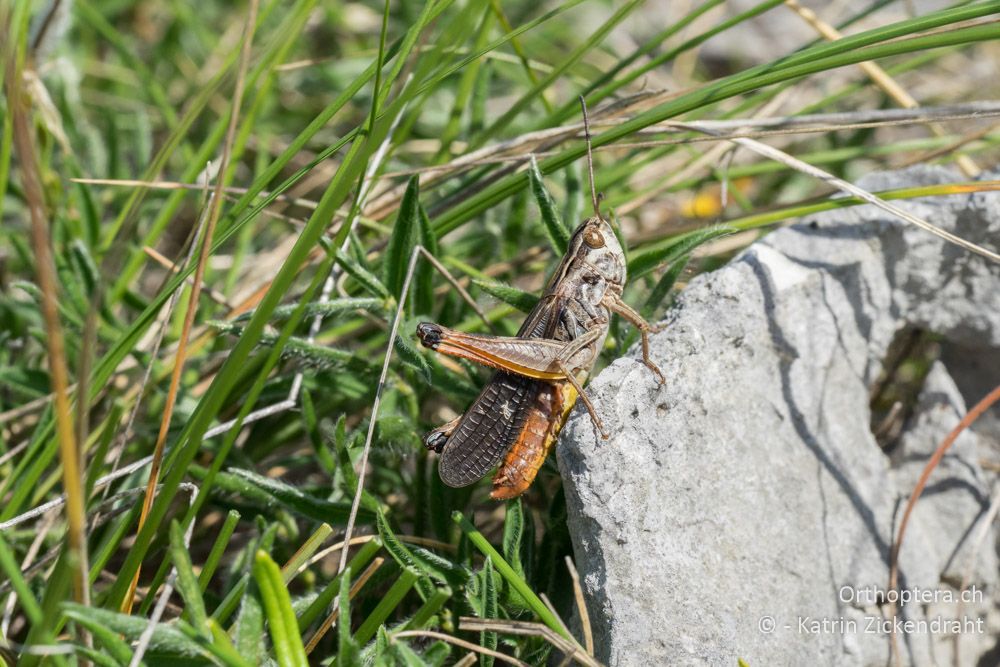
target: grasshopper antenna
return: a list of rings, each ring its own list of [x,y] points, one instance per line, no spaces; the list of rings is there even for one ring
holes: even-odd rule
[[[587,153],[587,159],[592,200],[593,207],[596,217],[601,218],[599,207],[600,199],[597,194],[595,183],[592,153],[591,138],[587,108],[586,102],[584,96],[580,94],[579,98],[581,105],[585,133]]]

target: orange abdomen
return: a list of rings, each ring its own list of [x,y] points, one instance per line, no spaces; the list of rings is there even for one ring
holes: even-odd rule
[[[498,500],[510,499],[521,495],[531,484],[545,460],[577,399],[577,392],[568,381],[548,383],[546,388],[539,392],[538,397],[528,409],[528,415],[523,428],[505,456],[494,477],[491,498]]]

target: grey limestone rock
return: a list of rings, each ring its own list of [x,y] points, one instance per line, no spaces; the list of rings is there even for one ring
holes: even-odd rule
[[[764,237],[721,269],[691,281],[667,316],[667,328],[652,338],[653,355],[668,379],[662,388],[633,353],[609,365],[588,387],[613,438],[602,442],[582,408],[575,409],[558,449],[577,564],[583,579],[600,660],[612,665],[735,665],[739,656],[753,665],[819,664],[887,665],[889,642],[877,597],[887,587],[889,548],[904,503],[931,452],[990,383],[952,379],[949,368],[1000,366],[1000,267],[869,206],[833,211]],[[999,579],[995,529],[981,520],[997,490],[979,462],[996,454],[996,419],[993,428],[963,433],[934,476],[912,519],[901,556],[901,586],[936,599],[903,606],[900,619],[915,621],[968,617],[958,643],[962,664],[995,664],[1000,622],[996,615]],[[929,372],[915,408],[890,454],[879,448],[870,426],[870,395],[895,336],[914,327],[942,335],[947,351]],[[1000,195],[978,194],[915,200],[899,204],[943,228],[995,250],[1000,249]],[[929,627],[899,635],[904,664],[951,664],[954,644],[945,632]],[[859,185],[874,190],[961,179],[942,169],[918,168],[868,176]],[[960,608],[947,598],[965,576],[979,595]]]

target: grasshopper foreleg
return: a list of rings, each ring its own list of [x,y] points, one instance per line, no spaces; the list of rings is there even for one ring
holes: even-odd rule
[[[634,309],[618,297],[613,297],[608,300],[607,306],[614,312],[620,315],[638,329],[641,335],[643,362],[650,370],[656,374],[661,385],[665,384],[665,377],[659,368],[651,359],[649,351],[649,333],[655,333],[663,329],[661,325],[651,325]]]

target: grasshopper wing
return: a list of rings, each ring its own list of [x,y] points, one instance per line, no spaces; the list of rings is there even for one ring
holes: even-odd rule
[[[464,415],[446,442],[439,458],[439,474],[444,483],[453,487],[467,486],[486,475],[502,458],[517,438],[525,424],[529,407],[543,386],[543,382],[504,371],[498,371],[486,384],[477,398]]]

